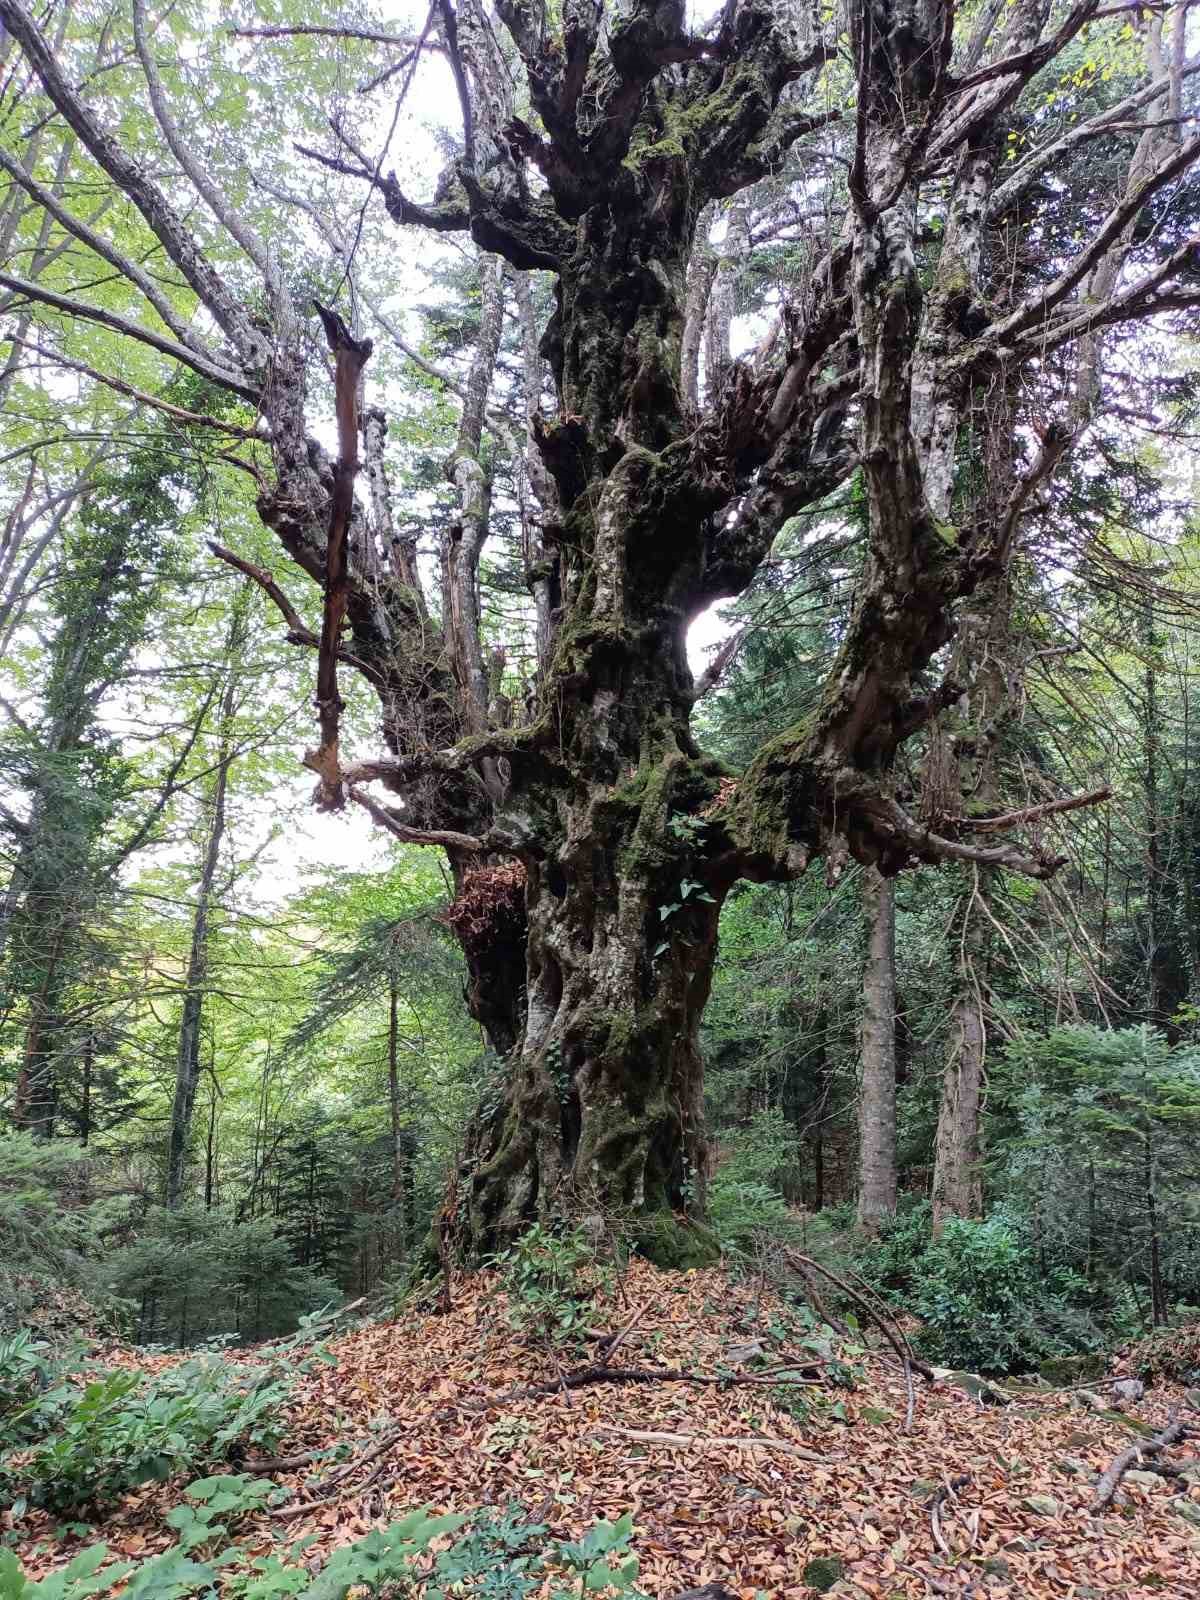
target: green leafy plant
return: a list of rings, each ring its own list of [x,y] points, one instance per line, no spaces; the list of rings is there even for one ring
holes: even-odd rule
[[[536,1224],[494,1261],[500,1271],[500,1284],[506,1295],[506,1316],[511,1328],[532,1342],[551,1348],[565,1348],[579,1344],[593,1319],[595,1301],[610,1293],[616,1273],[612,1264],[597,1258],[595,1246],[583,1228],[557,1230]]]
[[[167,1514],[166,1521],[178,1534],[180,1547],[189,1554],[199,1549],[209,1550],[218,1546],[228,1535],[231,1523],[243,1516],[258,1510],[284,1495],[270,1480],[254,1478],[246,1474],[213,1476],[193,1482],[184,1490],[185,1500]]]
[[[234,1518],[263,1506],[272,1486],[241,1475],[203,1479],[186,1490],[189,1502],[167,1518],[183,1535],[175,1547],[143,1563],[108,1563],[108,1545],[91,1545],[55,1574],[37,1583],[26,1577],[12,1552],[0,1548],[0,1600],[86,1600],[123,1584],[122,1596],[141,1600],[180,1600],[184,1595],[231,1596],[239,1600],[344,1600],[350,1591],[449,1600],[451,1596],[470,1596],[477,1600],[521,1600],[548,1585],[549,1600],[571,1600],[580,1595],[637,1595],[638,1558],[630,1549],[634,1527],[628,1513],[615,1522],[601,1520],[578,1542],[547,1541],[545,1525],[529,1522],[522,1508],[514,1506],[477,1513],[436,1515],[423,1507],[336,1550],[315,1578],[299,1561],[308,1540],[296,1542],[281,1561],[280,1556],[256,1557],[244,1563],[237,1546],[221,1549],[229,1528],[216,1517]],[[447,1548],[433,1552],[434,1544],[465,1529]]]
[[[915,1314],[923,1325],[916,1342],[923,1353],[934,1361],[991,1375],[1028,1371],[1049,1358],[1093,1351],[1102,1343],[1101,1331],[1088,1309],[1089,1285],[1068,1267],[1039,1260],[1013,1217],[999,1210],[984,1221],[949,1218],[939,1239],[931,1239],[930,1206],[925,1201],[899,1214],[853,1257],[854,1270],[894,1304]]]
[[[120,1371],[62,1385],[44,1437],[15,1461],[12,1451],[0,1458],[0,1494],[7,1494],[19,1515],[30,1502],[62,1513],[105,1504],[137,1484],[151,1480],[163,1481],[190,1467],[225,1460],[234,1444],[250,1441],[269,1448],[276,1438],[276,1418],[287,1394],[286,1384],[269,1369],[252,1369],[203,1356],[145,1380],[135,1373]]]

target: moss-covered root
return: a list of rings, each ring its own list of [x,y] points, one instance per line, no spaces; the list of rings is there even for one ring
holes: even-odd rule
[[[664,1270],[684,1270],[713,1265],[720,1257],[720,1246],[714,1233],[703,1224],[669,1213],[662,1213],[640,1218],[634,1232],[633,1242],[636,1252]]]

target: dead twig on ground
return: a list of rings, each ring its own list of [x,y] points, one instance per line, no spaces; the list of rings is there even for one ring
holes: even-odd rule
[[[322,1482],[313,1486],[316,1496],[287,1506],[271,1509],[267,1514],[277,1520],[288,1520],[312,1510],[338,1501],[353,1493],[361,1492],[375,1483],[383,1470],[383,1463],[361,1483],[350,1485],[347,1480],[356,1475],[361,1468],[387,1455],[400,1441],[404,1433],[402,1427],[389,1430],[369,1449],[356,1456]]]
[[[721,1436],[634,1429],[613,1425],[604,1425],[601,1431],[636,1443],[657,1444],[678,1448],[717,1447],[728,1449],[761,1449],[777,1451],[814,1464],[831,1465],[833,1459],[809,1451],[788,1441],[766,1436]]]
[[[615,1335],[610,1335],[600,1341],[598,1351],[601,1366],[610,1366],[613,1357],[620,1346],[637,1325],[647,1309],[645,1305],[637,1309]]]
[[[811,1288],[810,1272],[818,1273],[844,1292],[865,1314],[870,1322],[880,1329],[904,1367],[907,1397],[904,1431],[911,1431],[915,1417],[916,1397],[912,1374],[916,1369],[929,1384],[935,1381],[932,1369],[918,1359],[904,1331],[897,1325],[893,1326],[882,1312],[876,1309],[865,1296],[819,1262],[794,1250],[786,1251],[786,1260]],[[831,1326],[835,1325],[822,1308],[822,1313]]]
[[[928,1506],[932,1535],[937,1548],[948,1558],[954,1559],[954,1554],[941,1531],[940,1512],[941,1506],[946,1500],[956,1498],[958,1490],[967,1486],[970,1481],[970,1475],[964,1474],[946,1481],[931,1497]]]
[[[462,1409],[481,1411],[516,1401],[547,1396],[604,1382],[633,1383],[676,1382],[704,1386],[728,1387],[739,1386],[818,1386],[823,1382],[820,1378],[791,1377],[786,1374],[699,1374],[671,1368],[617,1368],[600,1364],[561,1374],[552,1382],[520,1386],[491,1396],[457,1402]]]
[[[268,1475],[281,1472],[292,1471],[328,1458],[336,1447],[327,1445],[287,1456],[245,1458],[240,1464],[248,1472]]]
[[[1188,1433],[1187,1425],[1180,1419],[1178,1405],[1172,1412],[1167,1424],[1157,1435],[1140,1441],[1119,1454],[1101,1477],[1089,1508],[1093,1514],[1098,1514],[1109,1506],[1126,1472],[1146,1458],[1158,1455],[1165,1449],[1187,1437]]]

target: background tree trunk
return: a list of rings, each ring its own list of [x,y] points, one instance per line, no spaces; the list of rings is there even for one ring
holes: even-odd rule
[[[218,714],[217,755],[207,807],[208,821],[195,899],[176,1054],[175,1089],[168,1136],[164,1198],[170,1210],[181,1205],[192,1119],[202,1068],[201,1054],[204,1001],[209,969],[210,912],[227,820],[227,798],[231,769],[236,756],[234,724],[238,703],[239,667],[248,635],[249,589],[243,585],[234,606],[225,652],[230,667]]]
[[[882,1220],[895,1213],[897,1194],[896,1151],[896,1059],[895,1036],[896,988],[895,959],[895,880],[882,877],[874,867],[864,869],[863,907],[868,939],[863,985],[864,1005],[861,1040],[861,1065],[858,1224],[868,1232],[876,1232]]]

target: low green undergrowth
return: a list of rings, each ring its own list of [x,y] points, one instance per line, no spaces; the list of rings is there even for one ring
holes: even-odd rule
[[[516,1505],[467,1515],[435,1515],[423,1507],[338,1549],[315,1576],[303,1559],[311,1539],[297,1541],[273,1555],[253,1555],[229,1539],[239,1520],[265,1506],[277,1492],[268,1481],[233,1475],[200,1480],[187,1488],[184,1501],[167,1519],[180,1535],[176,1546],[142,1563],[112,1562],[106,1544],[90,1545],[55,1575],[37,1582],[26,1576],[12,1551],[0,1550],[0,1600],[84,1600],[121,1588],[121,1600],[217,1600],[344,1600],[349,1593],[443,1600],[452,1595],[487,1600],[522,1600],[547,1586],[550,1600],[569,1600],[573,1597],[637,1595],[638,1558],[631,1550],[632,1518],[599,1521],[579,1541],[558,1541]]]
[[[247,1446],[269,1453],[278,1442],[293,1375],[330,1356],[312,1337],[322,1322],[314,1317],[300,1334],[272,1348],[269,1360],[252,1364],[213,1353],[198,1355],[151,1375],[122,1368],[107,1371],[77,1350],[63,1353],[23,1332],[0,1341],[0,1502],[10,1505],[18,1519],[30,1505],[68,1516],[101,1510],[134,1487],[225,1463]]]
[[[287,1384],[271,1369],[253,1368],[201,1356],[149,1378],[127,1369],[87,1376],[69,1373],[36,1394],[4,1419],[2,1438],[14,1446],[0,1455],[0,1499],[11,1503],[18,1517],[29,1504],[65,1514],[104,1507],[141,1482],[166,1480],[198,1466],[225,1461],[234,1447],[245,1443],[269,1450],[277,1440],[279,1414],[287,1396]]]
[[[932,1239],[929,1203],[918,1204],[897,1215],[872,1242],[860,1246],[851,1257],[852,1270],[894,1306],[915,1315],[921,1325],[915,1341],[921,1353],[934,1362],[994,1375],[1025,1372],[1055,1358],[1098,1352],[1106,1344],[1109,1320],[1102,1293],[1067,1265],[1041,1262],[1015,1223],[1000,1211],[982,1221],[949,1219],[938,1239]]]

